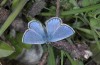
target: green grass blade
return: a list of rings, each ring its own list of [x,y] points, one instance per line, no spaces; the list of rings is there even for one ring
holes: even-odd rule
[[[71,58],[69,54],[67,52],[64,54],[66,54],[72,65],[84,65],[82,61],[77,60],[73,60],[73,58]]]
[[[74,61],[66,51],[66,54],[72,65],[76,65],[76,63]]]
[[[61,65],[63,65],[63,61],[64,53],[61,49]]]
[[[97,45],[97,46],[100,51],[100,44],[98,38],[98,36],[97,36],[93,27],[91,27],[92,32]]]
[[[26,4],[28,0],[21,0],[17,7],[16,8],[9,16],[5,22],[0,29],[0,37],[3,33],[13,21],[23,8],[25,4]]]
[[[97,5],[88,6],[83,8],[75,9],[67,11],[63,11],[61,12],[61,16],[66,16],[78,13],[87,12],[93,10],[99,9],[100,8],[100,4],[95,4]],[[41,13],[42,16],[54,16],[55,14],[54,13],[56,12],[52,13],[46,12],[48,13]]]
[[[0,7],[2,7],[7,1],[8,0],[4,0],[0,3]]]
[[[53,48],[49,45],[48,46],[48,50],[49,54],[48,61],[48,65],[56,65],[55,60]]]

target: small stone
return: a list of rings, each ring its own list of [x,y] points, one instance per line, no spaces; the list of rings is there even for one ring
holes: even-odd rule
[[[17,57],[17,60],[22,63],[26,65],[31,65],[38,64],[43,54],[43,49],[41,45],[31,45],[33,46],[29,49],[23,49],[22,53]]]

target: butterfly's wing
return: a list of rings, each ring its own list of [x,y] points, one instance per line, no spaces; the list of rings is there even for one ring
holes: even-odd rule
[[[40,22],[36,20],[33,20],[28,23],[28,28],[31,29],[35,30],[38,34],[45,35],[44,29]]]
[[[23,34],[22,42],[28,44],[42,44],[46,42],[46,38],[44,37],[46,37],[42,26],[41,23],[40,23],[36,21],[33,22],[32,20],[30,23],[29,21],[28,27],[29,29],[25,31],[24,36]]]
[[[53,42],[55,42],[63,39],[69,37],[75,33],[75,32],[70,26],[66,25],[62,25],[53,33],[50,41]]]
[[[35,31],[31,29],[27,29],[29,30],[26,30],[23,36],[22,41],[23,43],[30,44],[41,44],[45,43],[45,41],[42,36]]]
[[[45,24],[46,24],[46,27],[47,33],[50,39],[50,35],[51,36],[54,31],[55,33],[55,31],[61,24],[61,19],[57,17],[53,17],[51,18],[48,20],[47,20]]]
[[[61,24],[63,23],[62,22],[60,18],[56,17],[57,21],[59,21],[58,23],[54,20],[56,19],[54,18],[52,18],[52,21],[48,21],[47,24],[49,25],[46,25],[47,30],[53,31],[52,32],[52,33],[48,31],[48,34],[51,34],[47,37],[49,37],[49,41],[51,42],[55,42],[61,40],[70,36],[74,34],[76,32],[72,29],[73,28],[65,24]],[[55,21],[57,23],[54,24]],[[56,28],[53,27],[55,27],[56,25]],[[59,22],[60,22],[61,22],[60,24]],[[57,26],[58,24],[59,26]]]

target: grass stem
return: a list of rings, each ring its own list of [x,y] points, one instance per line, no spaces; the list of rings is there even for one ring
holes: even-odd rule
[[[60,15],[63,16],[65,16],[75,14],[79,13],[86,12],[100,8],[100,4],[95,4],[97,5],[88,6],[83,8],[75,9],[67,11],[62,11]],[[41,13],[42,16],[55,16],[55,12],[51,13],[47,12],[48,13]]]
[[[28,0],[21,0],[17,7],[16,8],[9,16],[5,22],[0,29],[0,37],[2,35],[5,30],[6,30],[13,21],[23,8],[25,4],[26,4]]]

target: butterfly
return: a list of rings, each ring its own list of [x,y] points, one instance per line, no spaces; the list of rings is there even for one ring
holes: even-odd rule
[[[22,42],[28,44],[42,44],[46,43],[50,42],[48,43],[53,42],[60,41],[61,40],[69,37],[75,33],[75,30],[74,32],[73,28],[66,24],[62,23],[62,22],[61,18],[57,17],[53,17],[51,18],[45,22],[45,25],[47,26],[43,26],[39,21],[35,20],[30,21],[28,24],[28,28],[24,33],[22,38]]]

